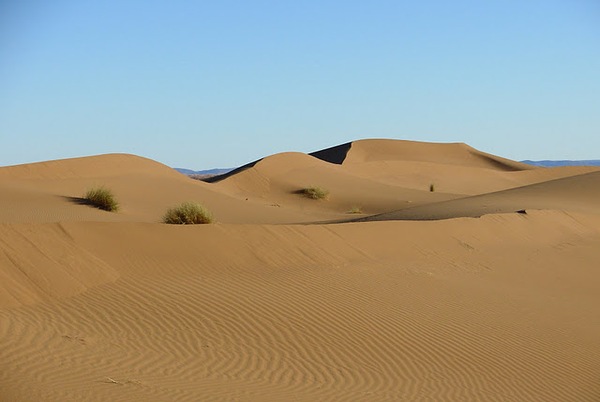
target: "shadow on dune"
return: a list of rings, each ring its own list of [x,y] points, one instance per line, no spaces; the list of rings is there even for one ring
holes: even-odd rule
[[[253,167],[264,158],[262,158],[237,168],[227,173],[206,178],[202,179],[202,181],[209,183],[215,183],[242,172]]]
[[[88,200],[84,198],[80,197],[64,196],[60,196],[64,199],[74,204],[91,206],[95,208],[98,208],[94,205]]]
[[[338,164],[342,164],[346,157],[348,152],[352,145],[352,141],[347,143],[325,149],[311,153],[309,155],[329,163]]]

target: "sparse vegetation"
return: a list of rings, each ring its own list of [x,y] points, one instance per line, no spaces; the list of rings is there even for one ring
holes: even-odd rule
[[[350,214],[362,214],[363,212],[361,207],[357,206],[353,206],[348,212]]]
[[[434,183],[431,183],[429,187],[429,191],[431,192],[435,192],[435,187]]]
[[[91,189],[87,191],[84,197],[85,202],[93,206],[106,211],[114,212],[118,210],[119,205],[114,196],[111,190],[107,189],[106,187],[100,186]]]
[[[194,202],[185,202],[177,206],[169,209],[163,217],[163,222],[167,224],[205,224],[212,223],[213,219],[212,215],[208,210],[198,203]]]
[[[308,198],[317,200],[320,199],[326,199],[329,193],[327,190],[320,187],[316,187],[314,186],[312,187],[308,187],[301,190],[300,191],[301,194]]]

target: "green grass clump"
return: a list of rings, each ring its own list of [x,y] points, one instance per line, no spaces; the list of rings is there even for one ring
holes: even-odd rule
[[[353,206],[348,212],[350,214],[362,214],[363,212],[361,207],[357,206]]]
[[[195,202],[185,202],[177,206],[169,209],[163,217],[163,222],[167,224],[207,224],[213,222],[212,214],[205,208],[201,205]]]
[[[320,187],[308,187],[303,189],[299,192],[302,194],[306,197],[312,199],[318,200],[319,199],[324,199],[328,197],[329,191]]]
[[[114,196],[111,190],[110,190],[105,187],[101,186],[102,187],[96,187],[89,190],[85,193],[84,199],[88,204],[96,207],[103,210],[113,212],[118,211],[119,205]]]

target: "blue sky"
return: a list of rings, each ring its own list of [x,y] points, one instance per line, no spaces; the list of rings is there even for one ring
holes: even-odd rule
[[[193,168],[233,167],[279,151],[309,152],[360,138],[392,138],[439,142],[465,142],[481,150],[514,159],[600,159],[600,2],[592,0],[317,1],[167,1],[7,0],[0,3],[0,165],[4,165],[113,152],[135,153],[173,166]]]

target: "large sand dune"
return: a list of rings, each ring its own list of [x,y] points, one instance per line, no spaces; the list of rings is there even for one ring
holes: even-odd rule
[[[528,209],[552,209],[594,213],[600,215],[600,171],[588,173],[496,192],[414,207],[367,217],[363,220],[382,220],[405,219],[415,220],[444,219],[462,217],[479,217],[483,215],[493,213],[524,212]]]
[[[0,168],[0,401],[243,401],[388,400],[600,401],[600,170],[592,168],[536,168],[477,151],[463,144],[435,144],[366,139],[308,155],[293,152],[270,156],[209,183],[192,180],[157,162],[131,155],[115,154]],[[215,213],[217,225],[172,226],[159,223],[166,207],[185,200],[199,200]],[[117,213],[104,212],[76,201],[92,185],[105,185],[114,190],[123,208]],[[320,185],[330,190],[329,200],[309,200],[296,192],[309,185]],[[362,208],[361,222],[334,223],[358,218],[346,212],[355,205]]]

